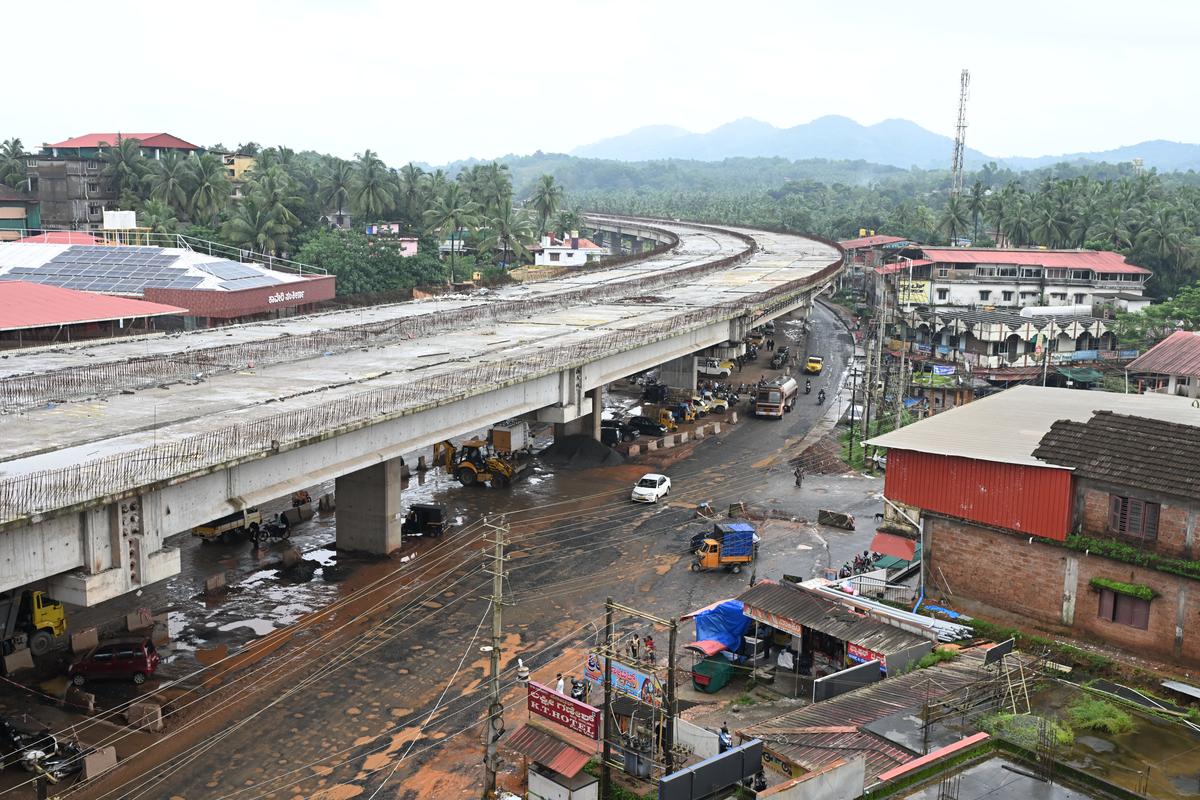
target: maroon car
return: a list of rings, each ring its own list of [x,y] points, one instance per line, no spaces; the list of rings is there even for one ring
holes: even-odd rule
[[[140,685],[157,671],[160,657],[152,641],[147,638],[103,642],[69,667],[68,676],[77,687],[89,680],[98,679],[130,680]]]

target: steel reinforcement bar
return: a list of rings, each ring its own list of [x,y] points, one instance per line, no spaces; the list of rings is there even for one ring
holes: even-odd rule
[[[0,414],[13,413],[57,402],[103,396],[175,382],[201,379],[212,374],[288,362],[434,335],[443,332],[544,314],[584,302],[597,302],[645,292],[687,278],[722,269],[746,257],[753,247],[753,239],[732,233],[748,243],[748,249],[730,256],[661,273],[521,300],[483,303],[465,308],[421,314],[395,320],[369,323],[296,336],[284,335],[261,341],[226,345],[11,377],[0,381]],[[660,231],[674,239],[669,231]]]
[[[247,424],[241,424],[68,467],[29,473],[0,480],[0,525],[123,496],[139,490],[201,474],[219,467],[264,457],[428,407],[458,401],[502,385],[531,380],[678,335],[709,324],[775,307],[834,276],[844,261],[840,259],[812,275],[791,281],[733,304],[688,311],[634,331],[611,332],[593,341],[546,349],[520,357],[520,361],[497,362],[425,376],[409,384],[360,392],[317,407],[277,413]]]

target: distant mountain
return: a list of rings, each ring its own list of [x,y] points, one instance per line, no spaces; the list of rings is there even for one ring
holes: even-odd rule
[[[1151,140],[1137,144],[1104,151],[1075,153],[1056,156],[1026,157],[1011,157],[996,161],[1013,169],[1024,170],[1052,166],[1059,163],[1094,162],[1119,163],[1127,162],[1140,157],[1147,168],[1155,168],[1161,172],[1195,170],[1200,172],[1200,145],[1160,140]]]
[[[572,155],[634,162],[669,159],[719,161],[730,157],[843,160],[862,161],[902,168],[949,169],[953,148],[953,139],[927,130],[908,120],[891,119],[866,127],[846,117],[830,115],[785,130],[755,119],[743,118],[704,133],[692,133],[674,126],[650,126],[574,149]],[[1200,145],[1155,140],[1105,151],[1034,157],[995,158],[968,147],[965,155],[967,168],[977,168],[990,161],[1015,170],[1035,169],[1063,162],[1094,162],[1123,163],[1140,156],[1146,167],[1166,171],[1200,170]]]
[[[678,128],[663,126],[637,129],[629,134],[607,139],[575,149],[572,155],[628,161],[679,159],[715,161],[733,157],[779,157],[795,160],[813,159],[858,160],[904,168],[915,166],[926,168],[948,167],[953,152],[953,140],[926,130],[912,122],[894,119],[866,127],[843,116],[827,116],[785,130],[752,118],[739,119],[703,134],[689,133]],[[977,165],[988,161],[988,156],[968,148],[968,164]]]

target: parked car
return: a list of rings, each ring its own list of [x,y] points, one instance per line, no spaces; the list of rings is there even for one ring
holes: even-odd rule
[[[715,358],[696,358],[696,365],[697,372],[702,375],[723,378],[729,378],[734,368],[733,362],[726,360],[722,360]]]
[[[69,667],[68,676],[75,685],[79,686],[92,679],[103,679],[130,680],[139,685],[155,674],[160,662],[160,657],[152,641],[147,638],[103,642]]]
[[[710,407],[710,413],[715,413],[722,414],[728,411],[730,403],[727,397],[706,397],[705,399]]]
[[[656,436],[664,436],[669,432],[667,428],[656,420],[646,416],[634,416],[625,421],[641,435]]]
[[[671,482],[668,477],[660,474],[649,473],[641,477],[633,487],[631,498],[633,502],[657,503],[659,499],[667,496],[670,492]]]
[[[813,374],[819,374],[823,369],[823,359],[820,357],[811,355],[806,358],[804,370],[806,373]]]
[[[617,441],[630,442],[638,438],[639,434],[638,430],[626,422],[618,420],[601,420],[601,430],[602,440],[606,437],[610,436],[614,438],[614,443]]]

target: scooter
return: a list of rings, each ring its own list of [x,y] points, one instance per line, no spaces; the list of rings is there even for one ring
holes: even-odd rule
[[[826,397],[824,390],[820,390],[817,397],[817,404],[821,406],[824,402]]]
[[[806,380],[805,387],[805,393],[806,395],[811,393],[811,382],[810,380]]]

